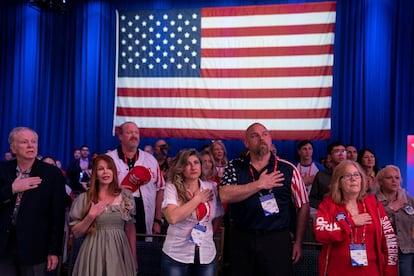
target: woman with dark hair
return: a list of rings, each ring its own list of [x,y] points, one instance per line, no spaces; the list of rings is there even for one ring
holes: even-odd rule
[[[336,275],[340,273],[344,275],[369,275],[394,276],[398,275],[398,245],[396,236],[382,204],[377,202],[375,196],[366,193],[366,178],[362,168],[358,163],[346,159],[336,166],[333,172],[329,193],[319,205],[314,226],[316,240],[323,244],[319,259],[319,276]]]
[[[212,221],[216,216],[217,201],[214,190],[217,184],[208,180],[201,180],[202,170],[202,160],[198,153],[195,149],[184,149],[179,152],[177,156],[173,159],[168,174],[168,181],[164,193],[164,198],[162,206],[165,217],[169,224],[166,239],[162,248],[163,253],[161,265],[163,276],[189,275],[198,276],[211,276],[215,274],[215,261],[216,251],[215,244],[213,240],[213,232]]]
[[[49,156],[44,156],[41,158],[41,162],[42,161],[46,163],[50,164],[54,166],[57,166],[56,161],[53,157]]]
[[[375,154],[371,149],[365,148],[358,151],[357,162],[361,165],[364,170],[364,172],[367,177],[367,192],[372,194],[375,181],[376,174],[378,170],[377,162]]]
[[[135,215],[135,205],[133,197],[130,191],[119,187],[116,167],[111,157],[107,155],[99,155],[94,159],[90,184],[90,188],[87,192],[80,194],[73,204],[70,213],[70,220],[71,230],[75,238],[86,236],[80,248],[73,271],[73,275],[106,275],[110,276],[115,275],[121,275],[126,276],[135,275],[137,270],[136,246]]]

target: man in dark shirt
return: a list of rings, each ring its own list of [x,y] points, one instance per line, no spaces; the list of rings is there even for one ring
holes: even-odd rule
[[[62,254],[63,230],[65,214],[65,179],[58,168],[37,159],[38,149],[38,134],[33,130],[26,127],[17,127],[10,132],[9,139],[10,148],[16,156],[15,160],[0,162],[0,269],[1,275],[46,275],[46,271],[50,271],[56,269],[58,262],[58,256]]]
[[[339,140],[328,145],[327,150],[328,153],[331,157],[332,167],[324,170],[319,171],[315,176],[310,193],[309,198],[310,206],[315,210],[310,213],[316,215],[316,211],[324,196],[329,191],[329,187],[332,176],[333,169],[341,162],[347,158],[347,152],[345,146]]]
[[[254,123],[247,128],[244,143],[248,150],[247,156],[230,161],[225,170],[220,189],[220,196],[223,202],[228,203],[231,224],[230,229],[230,257],[231,275],[244,275],[248,276],[263,275],[292,275],[292,264],[298,262],[302,253],[301,249],[303,237],[308,220],[308,214],[309,210],[307,193],[302,179],[296,167],[289,162],[276,158],[270,151],[272,140],[271,136],[266,127],[259,123]],[[292,207],[297,209],[295,239],[293,243],[290,235],[292,215]]]
[[[80,193],[85,192],[88,188],[91,172],[92,167],[92,163],[88,156],[90,152],[88,145],[84,145],[80,147],[80,157],[76,158],[74,154],[75,159],[68,165],[67,172],[67,176],[69,181],[69,185],[76,196]]]

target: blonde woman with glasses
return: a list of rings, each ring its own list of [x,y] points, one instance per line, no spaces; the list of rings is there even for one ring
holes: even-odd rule
[[[330,191],[320,204],[317,213],[314,226],[316,240],[324,245],[319,258],[319,275],[355,275],[371,275],[392,276],[398,274],[398,249],[397,240],[391,224],[381,203],[377,202],[375,196],[366,194],[366,177],[363,170],[357,162],[346,160],[336,166],[333,172]]]

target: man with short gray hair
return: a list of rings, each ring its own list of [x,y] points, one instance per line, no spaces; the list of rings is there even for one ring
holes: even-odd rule
[[[38,134],[33,130],[26,127],[16,127],[10,132],[9,137],[10,150],[17,156],[15,160],[0,162],[0,270],[2,275],[44,276],[49,271],[56,269],[58,262],[58,257],[62,253],[63,232],[65,213],[65,178],[58,168],[37,159],[38,151]]]

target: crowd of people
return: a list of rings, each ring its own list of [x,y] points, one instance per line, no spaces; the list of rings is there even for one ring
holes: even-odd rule
[[[218,263],[214,234],[224,232],[224,253],[219,265],[226,266],[221,275],[293,275],[293,267],[300,261],[306,232],[312,230],[312,241],[322,245],[318,266],[319,275],[335,275],[337,271],[351,275],[414,275],[414,199],[402,187],[400,169],[392,164],[379,169],[374,150],[367,148],[360,149],[337,141],[328,145],[326,157],[318,161],[314,159],[312,140],[299,141],[297,148],[297,160],[290,162],[279,157],[267,127],[260,123],[253,123],[246,130],[243,139],[246,150],[237,158],[230,161],[223,141],[215,140],[202,149],[181,149],[176,156],[169,156],[170,145],[161,140],[140,150],[140,131],[135,122],[124,122],[118,130],[119,146],[103,154],[90,154],[88,145],[83,145],[73,151],[73,160],[64,170],[52,156],[38,157],[38,135],[32,128],[16,127],[9,134],[10,152],[6,152],[0,166],[0,271],[2,275],[58,275],[58,265],[68,260],[70,245],[76,240],[82,240],[70,275],[140,275],[140,253],[136,249],[136,240],[148,242],[159,236],[164,237],[160,266],[162,276],[189,275],[211,276],[216,274]]]

